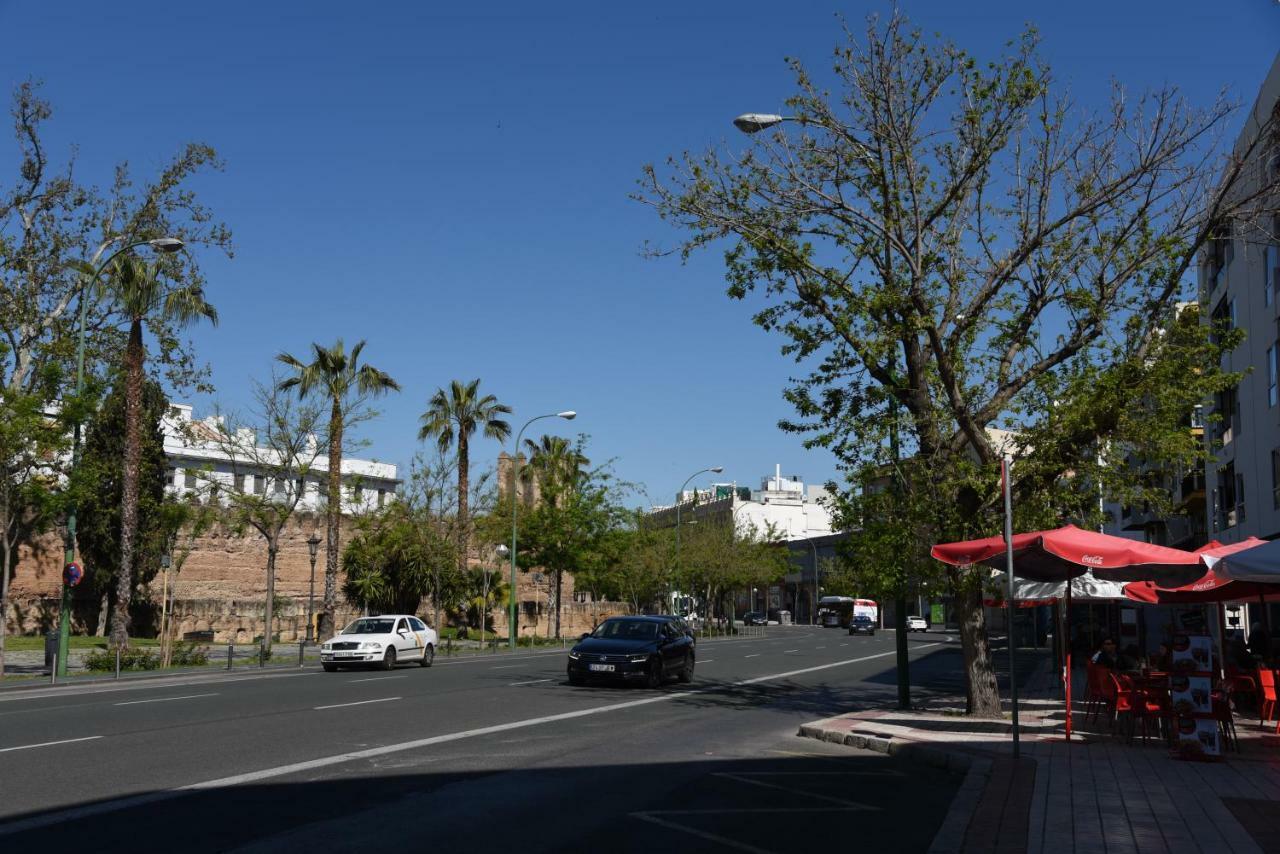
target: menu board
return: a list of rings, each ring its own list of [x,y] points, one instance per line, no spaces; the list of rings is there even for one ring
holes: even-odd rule
[[[1221,755],[1218,724],[1213,715],[1212,695],[1212,641],[1208,636],[1180,634],[1174,637],[1172,653],[1172,672],[1170,682],[1170,695],[1179,745],[1178,753],[1185,758],[1216,757]]]

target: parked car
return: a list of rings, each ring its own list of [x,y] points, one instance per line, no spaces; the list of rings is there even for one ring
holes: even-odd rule
[[[865,633],[869,635],[874,635],[876,630],[876,624],[869,616],[861,614],[856,614],[851,617],[848,632],[849,636],[859,633]]]
[[[767,621],[764,614],[750,610],[743,615],[743,623],[745,626],[766,625]]]
[[[592,679],[610,679],[641,682],[654,689],[672,676],[685,683],[692,682],[695,663],[695,651],[692,639],[681,631],[666,617],[645,616],[641,617],[617,617],[604,620],[592,633],[584,634],[568,655],[567,674],[569,682],[574,685],[581,685]]]
[[[352,622],[339,633],[321,645],[321,660],[324,671],[332,672],[349,665],[374,665],[390,671],[399,661],[416,661],[425,668],[432,665],[438,640],[436,632],[414,615],[382,615],[375,617],[362,617]]]
[[[928,630],[928,625],[924,618],[920,616],[908,616],[906,627],[908,631],[913,631],[924,632]]]

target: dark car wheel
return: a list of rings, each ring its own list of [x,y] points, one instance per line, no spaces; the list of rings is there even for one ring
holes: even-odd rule
[[[686,655],[685,661],[679,673],[678,678],[681,683],[691,683],[693,678],[695,662],[693,654]]]
[[[576,686],[581,686],[585,685],[585,678],[580,675],[578,675],[571,672],[568,675],[568,680],[571,685]]]
[[[654,658],[650,663],[646,672],[646,686],[652,689],[661,688],[663,681],[663,677],[662,664],[660,659]]]
[[[389,671],[395,667],[396,661],[396,653],[394,648],[387,649],[381,664],[381,669]]]
[[[423,667],[431,667],[434,660],[434,647],[432,644],[428,644],[419,663]]]

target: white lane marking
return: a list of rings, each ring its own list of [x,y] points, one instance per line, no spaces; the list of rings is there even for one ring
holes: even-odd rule
[[[843,647],[845,647],[849,644],[845,643],[842,643],[838,646]]]
[[[49,688],[35,689],[19,688],[10,696],[7,692],[0,692],[0,703],[54,697],[76,697],[96,694],[140,690],[159,690],[176,687],[213,685],[239,682],[311,676],[317,675],[320,671],[293,672],[256,674],[246,676],[219,678],[210,678],[205,674],[195,674],[195,678],[164,677],[153,680],[147,679],[130,680],[136,684],[122,685],[79,684],[70,683]],[[75,706],[60,706],[51,708],[72,708]]]
[[[783,654],[797,652],[800,650],[796,649],[789,649],[791,650],[785,650]]]
[[[797,676],[896,655],[896,651],[890,651],[783,672],[720,685],[688,690],[677,690],[651,697],[500,724],[324,757],[196,783],[170,789],[46,813],[28,818],[0,824],[0,837],[180,797],[196,792],[228,787],[342,764],[354,761],[394,754],[461,740],[676,700],[683,697],[709,693]],[[934,643],[917,646],[917,650],[943,644]]]
[[[525,685],[541,683],[553,681],[550,677],[544,679],[540,679],[521,682],[514,683],[510,683],[508,687],[512,687]]]
[[[773,854],[770,851],[715,834],[662,819],[648,813],[631,813],[631,817],[638,819],[670,829],[686,833],[701,839],[734,849],[749,852],[753,854]]]
[[[407,678],[407,674],[401,674],[403,675],[371,677],[353,680],[349,680],[349,684],[373,681],[381,681],[395,679]]]
[[[491,669],[499,670],[502,669],[511,669],[520,667],[525,665],[517,664],[515,665],[508,665],[492,667]]]
[[[748,658],[757,657],[761,654],[756,653],[758,654],[751,654],[744,656],[744,658]]]
[[[711,659],[707,659],[709,660],[699,660],[698,659],[697,664],[701,664],[705,665],[706,664],[712,663],[715,661]]]
[[[817,646],[816,649],[824,649],[827,647],[824,645],[819,645],[821,646]]]
[[[0,748],[0,753],[14,751],[38,748],[63,744],[80,742],[99,739],[104,736],[91,736],[86,737],[70,739],[41,743],[13,747],[5,748]]]
[[[393,701],[403,699],[400,697],[392,697],[338,704],[328,705],[314,707],[314,710],[322,710],[347,707],[368,704]]]
[[[726,772],[715,772],[711,775],[718,777],[757,787],[775,789],[794,794],[799,791],[786,786],[752,779],[748,777]],[[841,798],[809,792],[802,792],[805,798],[836,804],[849,809],[871,811],[879,811],[879,808]]]
[[[189,695],[132,701],[114,703],[115,706],[122,706],[172,701],[218,696],[218,693],[204,693],[206,694]]]

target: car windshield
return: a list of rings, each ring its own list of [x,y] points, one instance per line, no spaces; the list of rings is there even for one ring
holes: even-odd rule
[[[616,640],[651,640],[656,639],[658,631],[658,623],[642,620],[608,620],[603,623],[592,633],[592,637],[597,638]]]
[[[372,619],[367,618],[354,621],[344,629],[343,634],[390,634],[395,621],[391,619]]]

